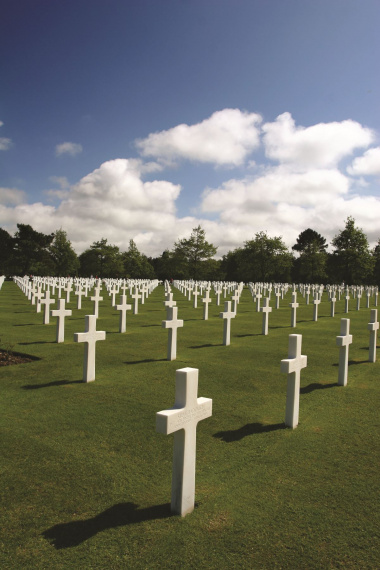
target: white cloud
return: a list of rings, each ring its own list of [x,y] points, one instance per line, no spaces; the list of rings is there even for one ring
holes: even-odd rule
[[[4,150],[5,151],[12,147],[12,143],[11,139],[3,137],[0,137],[0,150]]]
[[[270,235],[282,236],[289,248],[294,244],[300,232],[311,226],[329,241],[343,228],[347,216],[352,215],[358,226],[363,228],[372,244],[377,241],[380,213],[380,198],[362,194],[370,188],[360,176],[375,172],[378,149],[371,149],[354,161],[348,171],[358,177],[347,176],[338,167],[338,161],[360,147],[368,146],[375,135],[371,131],[352,121],[316,125],[306,128],[296,128],[289,113],[282,114],[275,122],[264,125],[264,143],[268,155],[281,162],[275,167],[250,158],[245,161],[246,177],[228,179],[218,187],[205,189],[199,204],[194,198],[189,211],[202,213],[179,218],[176,211],[176,203],[182,187],[167,180],[143,181],[145,176],[162,170],[164,161],[182,157],[222,164],[240,164],[257,144],[259,116],[227,109],[194,126],[183,125],[151,136],[140,142],[141,153],[157,157],[158,162],[139,159],[115,159],[104,163],[71,186],[66,177],[53,177],[49,180],[57,187],[46,192],[59,200],[56,206],[39,203],[27,204],[21,191],[7,188],[0,190],[0,225],[13,232],[18,222],[31,224],[38,232],[51,233],[62,226],[78,253],[102,237],[126,251],[132,238],[143,253],[154,256],[159,255],[167,248],[171,249],[176,240],[189,236],[193,228],[201,224],[209,241],[217,246],[219,256],[241,245],[263,229]],[[226,124],[225,133],[219,124]]]
[[[67,142],[65,142],[60,144],[56,145],[55,152],[56,156],[58,157],[64,154],[68,154],[71,156],[76,156],[76,155],[81,153],[83,149],[82,145],[77,143]]]
[[[13,188],[8,188],[0,187],[0,204],[5,205],[16,205],[21,203],[25,200],[26,196],[24,191]]]
[[[11,139],[10,138],[0,137],[0,150],[4,150],[5,151],[10,149],[12,145],[13,144]],[[4,125],[4,124],[1,120],[0,123],[0,127]]]
[[[202,208],[203,213],[217,213],[219,218],[219,238],[221,246],[219,253],[224,253],[229,249],[241,246],[244,241],[253,237],[256,232],[263,230],[272,235],[281,235],[289,248],[294,244],[299,233],[309,227],[316,230],[329,240],[341,229],[347,216],[352,215],[360,227],[364,228],[371,242],[378,240],[378,225],[376,221],[380,215],[380,199],[372,196],[358,196],[350,193],[350,179],[336,169],[311,169],[305,172],[295,172],[289,167],[280,166],[271,169],[259,177],[227,181],[218,188],[206,190],[203,195]],[[225,228],[238,228],[235,234],[228,234]]]
[[[343,157],[351,155],[356,148],[367,147],[374,139],[374,134],[372,130],[364,127],[355,121],[347,120],[341,122],[321,123],[308,127],[296,127],[295,122],[290,113],[286,112],[278,116],[275,122],[264,124],[262,128],[264,133],[263,140],[267,157],[285,163],[292,164],[298,168],[322,168],[336,166]]]
[[[80,252],[94,241],[103,237],[126,250],[130,239],[135,239],[138,246],[141,242],[147,247],[143,252],[149,255],[161,253],[165,247],[171,247],[177,235],[175,202],[181,190],[180,186],[164,180],[157,180],[146,182],[141,181],[142,162],[138,160],[118,159],[103,163],[100,167],[81,179],[78,183],[70,187],[69,191],[59,190],[54,192],[64,192],[63,199],[57,207],[40,204],[21,204],[13,208],[0,207],[0,226],[7,227],[8,231],[14,231],[16,223],[29,223],[38,231],[49,233],[60,227],[65,228],[76,251]],[[60,183],[64,185],[65,179],[58,179]]]
[[[259,114],[243,112],[238,109],[225,109],[215,113],[200,123],[193,125],[182,124],[168,130],[150,134],[147,138],[136,141],[137,147],[143,156],[153,156],[162,161],[168,163],[180,158],[218,165],[228,165],[237,166],[242,164],[250,152],[259,146],[259,126],[261,119]]]
[[[351,166],[347,168],[348,173],[352,175],[380,175],[380,146],[375,148],[371,148],[365,152],[363,156],[355,158]]]

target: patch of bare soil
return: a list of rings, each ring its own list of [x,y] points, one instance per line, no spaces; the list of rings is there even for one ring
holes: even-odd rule
[[[11,351],[0,349],[0,366],[6,366],[24,363],[31,362],[36,359],[32,357],[18,353],[15,353]]]

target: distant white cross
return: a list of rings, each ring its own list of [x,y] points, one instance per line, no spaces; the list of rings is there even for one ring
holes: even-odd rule
[[[65,299],[58,299],[58,308],[51,311],[51,317],[57,317],[57,322],[56,343],[60,343],[64,342],[64,334],[65,316],[72,316],[72,310],[65,309]]]
[[[205,296],[202,300],[203,304],[203,318],[204,320],[208,320],[208,311],[209,305],[211,302],[210,293],[209,289],[206,289]]]
[[[264,313],[263,314],[262,327],[262,334],[264,335],[268,335],[269,314],[271,311],[272,313],[272,307],[269,306],[269,298],[265,296],[264,301],[264,306],[260,308],[260,312]]]
[[[299,305],[299,303],[297,303],[297,294],[298,293],[294,292],[292,294],[292,303],[289,304],[292,310],[291,311],[291,327],[296,327],[296,311]]]
[[[286,406],[285,421],[285,425],[294,429],[298,425],[299,415],[300,376],[300,371],[307,366],[307,356],[301,355],[302,335],[296,334],[289,335],[288,355],[288,359],[281,360],[281,372],[288,374]]]
[[[141,299],[141,295],[139,295],[138,289],[139,288],[135,287],[134,292],[135,293],[130,296],[134,299],[133,313],[134,315],[138,314],[138,300]]]
[[[313,301],[314,308],[313,311],[313,321],[318,321],[318,306],[320,303],[321,302],[319,296],[317,292],[316,295]]]
[[[183,320],[178,320],[178,307],[171,307],[169,311],[169,316],[168,320],[162,322],[162,327],[168,329],[168,341],[167,360],[171,361],[176,359],[177,343],[177,329],[184,326]]]
[[[121,304],[117,305],[116,306],[116,310],[120,311],[120,315],[119,332],[121,333],[125,333],[126,331],[126,311],[132,309],[132,305],[128,304],[127,303],[127,298],[125,294],[124,294],[122,295],[121,296]]]
[[[79,285],[75,293],[76,296],[78,297],[77,302],[77,308],[79,311],[82,307],[82,296],[84,296],[87,294],[83,290],[81,285]]]
[[[96,331],[96,315],[85,315],[85,333],[74,333],[74,341],[79,343],[83,342],[85,343],[83,377],[83,381],[87,383],[95,380],[95,346],[97,341],[106,339],[106,335],[105,331]]]
[[[173,513],[185,516],[193,511],[195,502],[195,468],[196,446],[196,430],[198,422],[212,416],[212,400],[208,398],[198,398],[198,369],[186,368],[176,371],[176,387],[174,408],[156,413],[156,431],[167,435],[174,432],[174,443],[172,477],[171,508]]]
[[[339,385],[346,386],[347,384],[348,370],[348,364],[349,346],[352,342],[353,338],[349,333],[350,325],[350,319],[341,319],[341,325],[340,336],[336,336],[336,343],[338,347],[340,347],[339,359],[338,382]]]
[[[99,312],[99,302],[103,300],[103,297],[100,296],[100,288],[96,287],[94,296],[89,298],[92,301],[94,301],[94,315],[97,319],[98,318]]]
[[[379,322],[377,322],[377,309],[372,309],[370,317],[370,323],[368,323],[368,329],[370,332],[369,360],[369,362],[376,362],[376,358],[377,336],[377,331],[379,328]]]
[[[229,301],[225,301],[224,306],[224,312],[219,313],[219,317],[224,319],[223,343],[223,345],[227,346],[230,345],[230,341],[231,319],[235,318],[236,314],[232,311],[231,310],[231,302]]]
[[[50,296],[50,290],[48,289],[45,294],[45,298],[41,299],[41,304],[44,305],[44,319],[43,324],[49,324],[50,320],[50,305],[55,303],[55,299],[51,299]]]

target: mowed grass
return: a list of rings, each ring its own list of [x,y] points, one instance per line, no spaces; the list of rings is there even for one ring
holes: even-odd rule
[[[0,568],[380,568],[379,443],[380,363],[368,363],[370,309],[355,310],[357,301],[352,300],[349,315],[344,314],[344,301],[337,302],[335,318],[331,318],[326,293],[319,309],[319,322],[312,322],[313,309],[299,294],[298,325],[290,328],[290,293],[270,315],[268,337],[261,336],[262,315],[256,312],[248,288],[243,291],[236,318],[232,322],[230,347],[222,347],[223,323],[213,297],[208,321],[203,321],[201,302],[196,310],[177,289],[173,291],[184,327],[178,331],[177,361],[167,362],[167,331],[160,326],[165,317],[163,286],[158,286],[135,315],[127,314],[127,334],[118,334],[119,317],[104,289],[96,329],[107,331],[106,341],[96,343],[96,382],[83,384],[83,345],[73,342],[73,333],[84,331],[84,315],[93,313],[93,303],[86,299],[81,311],[76,310],[76,298],[72,296],[73,315],[66,320],[66,343],[55,344],[56,319],[47,325],[15,284],[6,281],[0,291],[1,347],[13,345],[13,350],[38,357],[33,362],[0,368],[1,484]],[[170,514],[171,473],[173,437],[155,433],[155,412],[173,407],[176,368],[199,367],[199,396],[213,398],[213,416],[197,424],[196,511],[184,518]],[[300,423],[296,430],[284,429],[286,375],[280,373],[280,360],[287,357],[289,333],[303,334],[302,353],[308,356],[308,366],[301,373]],[[347,387],[337,387],[339,349],[335,345],[342,317],[351,319],[352,342]]]

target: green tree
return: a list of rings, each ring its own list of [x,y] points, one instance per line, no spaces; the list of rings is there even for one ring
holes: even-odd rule
[[[326,250],[328,246],[325,239],[317,232],[309,228],[299,234],[296,244],[292,248],[292,250],[299,252],[300,256],[294,260],[294,269],[293,274],[294,280],[304,282],[325,282],[327,277],[326,270],[327,255]]]
[[[107,239],[103,238],[101,240],[95,242],[79,256],[80,268],[80,274],[84,276],[115,277],[120,277],[124,274],[123,259],[118,247],[107,243]]]
[[[343,281],[348,285],[364,284],[369,282],[372,276],[374,264],[374,259],[369,249],[368,240],[362,229],[356,227],[354,217],[348,217],[346,221],[345,228],[337,235],[332,239],[332,244],[335,248],[332,255],[329,269],[331,281],[339,282]]]
[[[18,229],[14,237],[14,272],[20,275],[30,274],[39,275],[48,275],[54,273],[54,264],[50,254],[50,246],[54,238],[54,234],[44,234],[36,231],[29,225],[21,224],[17,224]]]
[[[131,239],[129,243],[129,247],[127,251],[122,254],[125,274],[128,278],[137,279],[155,279],[155,272],[153,266],[149,262],[147,257],[139,251],[133,239]]]
[[[270,282],[289,281],[293,262],[293,256],[288,250],[281,237],[269,237],[266,232],[261,231],[255,234],[255,238],[246,242],[245,243],[241,257],[240,265],[241,279],[245,281],[260,282]]]
[[[67,234],[64,230],[60,229],[54,233],[54,239],[50,246],[50,253],[54,263],[55,269],[55,275],[60,276],[74,275],[77,273],[79,266],[79,261],[77,255],[72,247],[71,242],[67,239]]]
[[[196,280],[205,278],[208,271],[208,261],[217,253],[217,248],[206,240],[204,231],[200,225],[193,229],[190,238],[184,238],[176,242],[174,246],[173,257],[174,269],[176,273],[175,278],[192,278]]]
[[[375,247],[372,252],[373,262],[373,278],[372,280],[373,284],[380,286],[380,237]]]
[[[12,236],[8,232],[2,228],[0,228],[0,275],[11,275],[13,272],[14,274],[12,262],[13,256],[14,240]]]

